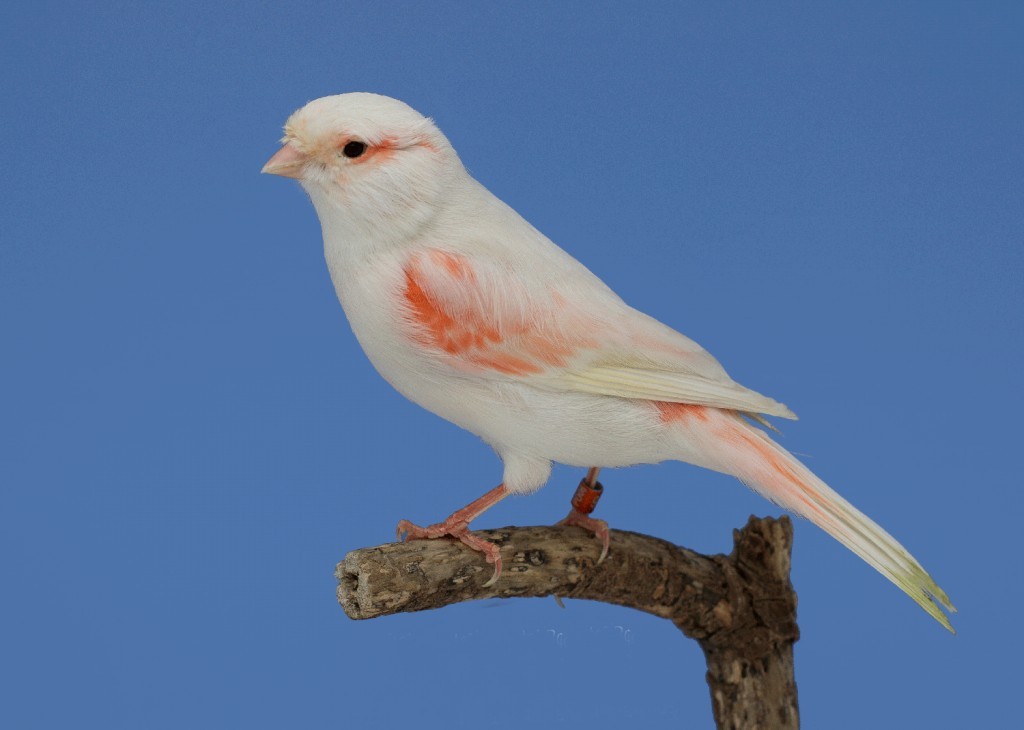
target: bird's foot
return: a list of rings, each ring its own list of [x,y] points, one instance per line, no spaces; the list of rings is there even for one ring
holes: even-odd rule
[[[398,541],[447,537],[455,538],[472,549],[484,554],[486,561],[494,566],[493,576],[482,587],[490,587],[497,581],[502,571],[502,561],[498,545],[475,535],[469,529],[469,522],[508,494],[503,484],[494,489],[464,508],[457,511],[442,522],[423,527],[417,525],[407,520],[400,520],[395,531]]]
[[[602,551],[597,561],[599,565],[607,556],[610,545],[610,533],[607,523],[603,520],[592,518],[588,515],[594,510],[603,491],[603,486],[596,480],[597,468],[592,468],[585,479],[581,481],[571,501],[572,508],[567,516],[557,524],[561,525],[578,526],[591,532],[602,541]]]
[[[407,520],[399,521],[396,531],[397,537],[401,541],[450,537],[457,539],[472,549],[483,553],[487,562],[494,565],[494,572],[490,579],[483,586],[490,587],[497,581],[502,571],[502,561],[498,545],[475,535],[468,530],[468,525],[465,521],[449,519],[423,528]]]
[[[556,524],[558,525],[577,526],[587,530],[591,532],[602,541],[602,551],[597,562],[599,564],[606,558],[609,551],[610,543],[610,531],[607,522],[603,520],[589,517],[573,508],[565,518]]]

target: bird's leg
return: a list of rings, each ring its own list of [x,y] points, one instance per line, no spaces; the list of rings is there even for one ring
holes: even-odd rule
[[[571,500],[572,508],[567,516],[557,524],[561,525],[578,526],[590,531],[602,541],[603,547],[598,562],[599,565],[607,556],[610,544],[610,533],[607,523],[603,520],[592,518],[588,515],[595,509],[604,488],[597,480],[600,467],[591,467],[586,476],[580,483]]]
[[[469,523],[474,519],[508,495],[506,487],[501,484],[463,508],[456,511],[442,522],[423,527],[414,524],[407,520],[400,520],[395,531],[399,540],[432,539],[447,536],[454,537],[469,547],[484,554],[487,562],[494,565],[494,574],[483,586],[487,588],[496,582],[502,571],[502,562],[499,549],[496,544],[474,535],[468,529]]]

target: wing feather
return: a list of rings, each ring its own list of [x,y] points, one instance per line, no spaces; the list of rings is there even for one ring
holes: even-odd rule
[[[785,405],[731,381],[711,380],[692,373],[672,372],[626,367],[613,367],[597,365],[578,372],[568,372],[559,377],[573,389],[588,393],[717,407],[753,413],[759,413],[793,419],[797,416]]]
[[[687,337],[628,306],[586,269],[569,272],[532,272],[529,277],[518,275],[514,266],[482,256],[433,248],[413,255],[405,266],[404,315],[412,339],[432,353],[438,361],[458,371],[528,382],[541,388],[663,402],[686,403],[789,418],[797,418],[787,406],[736,383],[710,354]]]

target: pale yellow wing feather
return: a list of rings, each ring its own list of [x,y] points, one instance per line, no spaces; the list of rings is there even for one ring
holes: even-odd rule
[[[629,398],[694,404],[796,419],[796,415],[785,405],[729,380],[711,379],[692,373],[620,366],[591,365],[585,369],[563,373],[555,379],[580,392]]]

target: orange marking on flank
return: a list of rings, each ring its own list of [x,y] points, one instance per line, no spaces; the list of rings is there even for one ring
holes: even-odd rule
[[[708,411],[708,407],[693,404],[669,402],[655,401],[654,404],[658,411],[660,420],[664,423],[679,422],[684,423],[693,420],[704,422],[708,421],[709,416]]]
[[[497,353],[490,355],[471,356],[468,361],[505,374],[516,375],[523,375],[542,372],[543,368],[522,358],[503,353]]]
[[[414,337],[422,344],[438,348],[452,355],[467,355],[470,351],[486,348],[488,342],[500,343],[502,339],[501,334],[477,312],[461,312],[458,317],[447,311],[425,291],[420,282],[422,274],[415,260],[405,269],[405,287],[404,296],[409,309],[410,319],[421,329]],[[447,252],[431,251],[431,258],[455,277],[469,281],[473,280],[473,271],[464,260]],[[501,358],[474,356],[470,360],[477,360],[503,372],[510,370],[522,370],[524,361],[508,357]]]
[[[406,280],[405,299],[410,308],[411,317],[422,329],[416,339],[423,344],[436,346],[450,353],[459,352],[460,344],[450,341],[449,332],[457,326],[456,320],[433,301],[425,292],[411,273],[406,270]]]
[[[453,253],[436,249],[429,251],[429,256],[435,264],[442,267],[455,277],[459,279],[476,281],[474,273],[464,258]]]
[[[431,295],[429,285],[424,276],[424,268],[431,266],[451,277],[454,289],[478,289],[480,285],[473,267],[465,257],[452,252],[435,249],[425,254],[428,261],[419,256],[412,258],[406,266],[404,295],[408,320],[416,326],[413,337],[417,342],[460,358],[462,365],[512,375],[524,375],[542,372],[546,366],[564,367],[578,349],[593,344],[583,340],[567,342],[556,332],[548,332],[538,328],[536,316],[525,316],[522,323],[510,323],[500,332],[484,310],[472,306],[471,302],[486,300],[486,296],[475,296],[452,311]]]

